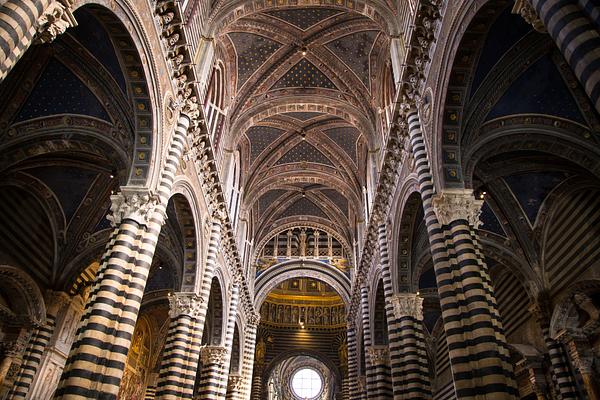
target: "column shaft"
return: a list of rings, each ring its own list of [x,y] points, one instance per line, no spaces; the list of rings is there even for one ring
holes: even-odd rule
[[[0,82],[4,79],[8,73],[29,47],[36,32],[36,28],[37,22],[43,12],[53,0],[7,0],[0,9]]]
[[[233,343],[237,311],[239,300],[239,281],[237,281],[232,285],[231,296],[229,306],[225,337],[225,342],[224,346],[227,351],[223,360],[221,367],[221,371],[218,373],[217,378],[219,380],[219,384],[217,388],[218,395],[210,399],[213,400],[222,400],[226,398],[229,379],[229,373],[233,348]]]
[[[348,350],[348,380],[349,398],[352,400],[357,400],[360,398],[358,377],[358,366],[359,362],[357,345],[356,340],[356,331],[353,322],[348,322],[347,336]]]
[[[58,313],[68,297],[65,292],[56,294],[52,293],[48,300],[46,318],[45,323],[34,331],[26,349],[21,367],[16,377],[13,387],[9,393],[6,399],[24,399],[27,395],[30,389],[32,383],[40,366],[42,357],[54,333],[56,326],[56,319]]]
[[[225,347],[219,346],[207,346],[202,349],[202,368],[200,376],[199,391],[198,389],[197,399],[215,400],[224,398],[226,392],[227,380],[223,382],[220,375],[223,371],[224,360],[228,351]]]
[[[241,373],[242,379],[242,387],[240,390],[240,398],[243,400],[249,400],[251,395],[253,379],[253,373],[256,339],[256,335],[258,324],[258,316],[252,316],[252,320],[247,322],[245,329],[244,348],[242,362],[242,369]]]
[[[408,316],[397,316],[392,301],[394,297],[389,259],[387,229],[386,224],[381,224],[378,228],[378,242],[386,302],[386,313],[388,321],[388,331],[391,373],[394,399],[419,398],[431,398],[427,357],[422,326],[422,322]]]
[[[368,288],[365,286],[361,286],[361,299],[360,303],[361,307],[361,312],[363,331],[363,339],[366,365],[366,369],[365,373],[366,377],[366,391],[367,398],[375,398],[376,390],[376,371],[367,353],[366,349],[369,349],[372,345],[372,340],[370,324],[370,315],[368,301]]]
[[[171,321],[164,348],[156,391],[156,399],[192,399],[197,370],[200,357],[201,328],[199,326],[198,313],[202,305],[202,298],[193,293],[176,293],[170,296],[170,313]]]
[[[431,170],[417,112],[413,109],[407,115],[412,150],[415,161],[436,277],[454,382],[457,397],[461,399],[514,399],[518,393],[515,385],[507,347],[488,276],[482,260],[476,256],[478,249],[472,238],[473,233],[467,221],[461,219],[451,221],[446,227],[440,223],[433,206],[434,188]]]
[[[174,179],[184,148],[187,131],[190,121],[186,114],[181,114],[170,143],[167,157],[158,186],[156,200],[134,195],[113,207],[113,222],[120,224],[113,234],[114,242],[104,257],[81,322],[56,394],[56,399],[91,398],[116,399],[123,374],[132,337],[152,260],[160,232],[165,219],[166,210]]]
[[[531,4],[535,9],[547,30],[564,56],[598,112],[600,112],[600,36],[597,27],[576,1],[554,0],[530,0]],[[598,15],[597,10],[593,13]],[[588,1],[581,1],[587,4]]]

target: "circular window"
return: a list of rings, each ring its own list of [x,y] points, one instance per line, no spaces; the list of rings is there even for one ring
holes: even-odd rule
[[[311,368],[300,368],[292,375],[291,384],[293,392],[298,398],[309,400],[314,399],[321,393],[323,386],[323,381],[321,375],[315,370]]]

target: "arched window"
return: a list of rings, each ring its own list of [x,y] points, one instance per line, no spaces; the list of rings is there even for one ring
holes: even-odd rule
[[[225,73],[223,64],[219,61],[214,68],[212,73],[211,82],[205,99],[205,107],[206,123],[215,148],[215,150],[219,148],[218,143],[220,139],[220,136],[225,118],[225,109],[224,109],[226,90],[225,89]]]

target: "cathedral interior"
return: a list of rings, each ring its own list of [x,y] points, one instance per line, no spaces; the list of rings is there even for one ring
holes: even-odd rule
[[[0,0],[0,399],[207,400],[329,400],[414,399],[533,400],[600,399],[600,2],[589,0]]]

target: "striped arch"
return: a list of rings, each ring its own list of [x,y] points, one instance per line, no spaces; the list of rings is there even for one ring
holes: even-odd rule
[[[226,289],[223,285],[223,280],[219,273],[216,273],[212,280],[209,299],[208,300],[208,306],[203,334],[203,344],[218,346],[222,345],[225,338],[227,319],[227,315]]]
[[[163,95],[159,92],[158,83],[160,79],[151,41],[147,36],[141,17],[131,4],[123,0],[110,1],[106,0],[93,0],[80,5],[78,9],[85,9],[93,13],[107,29],[113,41],[117,43],[114,47],[123,63],[122,69],[128,86],[129,98],[134,115],[133,130],[135,136],[133,164],[127,181],[127,185],[143,185],[159,178],[161,168],[159,163],[154,161],[160,159],[160,147],[163,123],[161,119],[162,111]]]
[[[229,25],[242,18],[255,13],[289,7],[297,6],[298,2],[289,0],[273,2],[265,2],[261,0],[236,0],[232,1],[223,1],[213,12],[210,19],[209,36],[217,35]],[[401,28],[398,23],[399,21],[395,14],[384,1],[380,0],[370,1],[368,5],[364,2],[358,2],[350,0],[344,0],[333,2],[326,0],[318,0],[310,2],[310,6],[317,7],[335,8],[342,11],[353,12],[360,14],[372,20],[380,26],[380,28],[390,35],[396,35],[401,32]]]
[[[235,133],[236,137],[231,136],[229,145],[234,145],[238,141],[241,134],[247,131],[251,127],[260,123],[266,119],[279,114],[293,112],[317,112],[341,118],[361,131],[369,141],[369,147],[376,148],[379,144],[379,137],[375,134],[376,128],[365,113],[360,109],[341,100],[336,96],[332,96],[326,97],[322,94],[318,96],[314,95],[310,96],[304,95],[291,95],[289,94],[275,98],[267,99],[250,108],[245,109],[243,113],[238,116],[235,123],[230,128],[230,132]],[[298,100],[304,96],[305,101]]]
[[[175,211],[181,232],[183,244],[183,278],[181,288],[181,292],[193,292],[196,286],[198,272],[197,270],[199,251],[198,241],[199,235],[196,229],[196,220],[194,217],[194,212],[186,197],[180,194],[176,194],[170,199],[173,203]]]
[[[31,325],[42,325],[46,317],[46,308],[43,296],[38,286],[31,277],[20,269],[9,265],[0,265],[0,292],[4,298],[10,299],[12,307],[10,308],[3,306],[0,312],[0,318],[9,320],[13,323]]]
[[[232,351],[230,363],[230,367],[229,374],[238,374],[242,373],[242,368],[245,355],[244,353],[245,333],[243,327],[243,318],[238,312],[235,319],[234,335],[232,343]]]
[[[350,300],[350,279],[342,272],[333,267],[317,261],[309,260],[298,261],[292,260],[275,265],[271,267],[257,278],[255,285],[255,308],[259,309],[271,290],[288,279],[306,276],[312,278],[320,280],[328,284],[335,289],[344,302],[347,309],[349,308]]]

